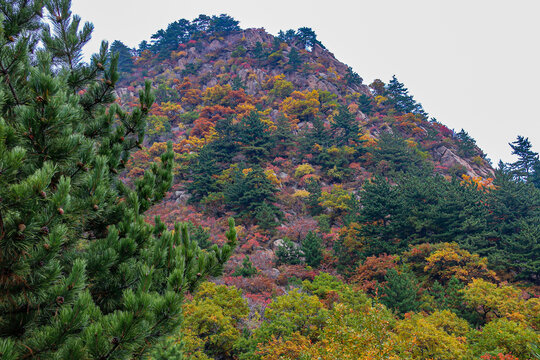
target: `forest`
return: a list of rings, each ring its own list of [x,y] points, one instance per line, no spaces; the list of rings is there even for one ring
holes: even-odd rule
[[[99,52],[86,61],[83,47],[91,38],[93,26],[72,13],[70,0],[0,0],[0,359],[218,359],[222,360],[449,359],[519,360],[540,359],[540,158],[524,133],[505,146],[517,160],[494,166],[466,130],[454,131],[430,116],[398,78],[366,84],[360,75],[334,57],[310,27],[280,31],[275,37],[262,29],[242,29],[234,18],[226,14],[177,20],[131,49],[120,40],[102,44]]]

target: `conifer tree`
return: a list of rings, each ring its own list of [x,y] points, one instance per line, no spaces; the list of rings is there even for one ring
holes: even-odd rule
[[[111,53],[118,53],[118,72],[130,72],[134,66],[132,50],[125,45],[125,44],[118,40],[115,40],[111,45],[110,49]]]
[[[395,75],[394,75],[386,87],[387,94],[397,110],[404,113],[412,113],[420,115],[427,119],[427,114],[424,110],[421,104],[416,102],[413,96],[409,94],[408,90],[403,83],[399,82]]]
[[[399,314],[403,314],[410,311],[414,311],[418,309],[419,303],[417,299],[418,286],[415,278],[413,274],[407,271],[404,271],[400,273],[395,269],[389,269],[385,278],[387,282],[385,286],[382,289],[382,293],[381,302]]]
[[[225,189],[225,197],[232,210],[236,211],[238,217],[256,217],[260,222],[263,218],[268,226],[270,219],[281,218],[282,214],[275,204],[277,202],[275,195],[276,190],[274,186],[266,176],[261,167],[256,167],[245,174],[238,170],[234,172],[232,182]]]
[[[70,0],[21,1],[0,1],[0,13],[4,15],[0,23],[0,324],[0,359],[133,359],[145,357],[153,345],[177,329],[181,321],[181,309],[184,293],[195,289],[206,277],[220,274],[236,243],[234,223],[231,219],[227,245],[203,251],[190,238],[185,224],[176,224],[174,234],[157,217],[153,226],[145,222],[144,211],[162,199],[172,182],[173,156],[172,145],[132,188],[125,185],[118,176],[130,154],[143,140],[146,116],[153,101],[150,83],[140,93],[140,106],[127,110],[114,103],[118,56],[110,54],[106,42],[88,64],[81,62],[83,45],[91,38],[92,25],[88,23],[80,27],[80,17],[71,14]],[[45,48],[38,48],[39,39]]]
[[[245,256],[242,262],[242,266],[237,268],[233,274],[233,276],[252,277],[253,275],[257,274],[258,270],[257,269],[253,264],[248,256]]]
[[[302,242],[301,250],[304,255],[306,264],[312,267],[317,268],[320,264],[323,258],[322,249],[322,239],[316,234],[311,231],[310,230]]]
[[[532,145],[529,140],[529,139],[522,136],[518,136],[516,140],[509,144],[512,149],[512,154],[517,156],[518,160],[509,166],[517,180],[528,181],[534,172],[534,168],[539,162],[538,153],[532,151]]]
[[[357,121],[354,115],[350,113],[346,106],[339,106],[339,112],[333,119],[331,126],[334,133],[334,137],[336,138],[336,142],[338,146],[348,145],[351,141],[355,142],[358,141],[360,129]]]

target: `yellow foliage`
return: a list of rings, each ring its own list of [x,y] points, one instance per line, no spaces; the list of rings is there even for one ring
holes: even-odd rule
[[[484,179],[481,177],[476,177],[463,174],[462,176],[462,180],[460,184],[464,186],[469,186],[477,188],[478,190],[485,191],[489,191],[495,189],[496,187],[493,183],[494,178],[490,178]]]
[[[237,106],[236,106],[235,110],[237,114],[236,119],[240,120],[246,116],[250,115],[253,111],[257,111],[256,107],[253,104],[249,103],[242,103]]]
[[[380,105],[388,100],[388,98],[383,96],[378,95],[378,96],[375,97],[375,98],[377,105]]]
[[[476,254],[472,254],[466,250],[460,248],[458,244],[454,243],[442,243],[426,260],[427,264],[424,269],[425,272],[429,273],[434,277],[445,282],[454,277],[467,283],[476,278],[481,278],[493,281],[498,281],[497,277],[494,271],[488,269],[487,265],[488,263],[487,258],[482,258]]]
[[[478,310],[484,317],[487,322],[496,318],[504,318],[521,323],[525,323],[535,329],[540,329],[540,299],[536,298],[525,300],[522,296],[521,290],[509,285],[499,285],[480,279],[474,279],[471,283],[466,286],[462,291],[466,302],[472,307]]]
[[[423,360],[427,359],[448,360],[470,359],[472,354],[468,348],[466,335],[470,329],[466,321],[460,318],[452,312],[448,310],[437,311],[427,317],[420,314],[415,314],[399,322],[396,327],[396,334],[400,349],[403,358]]]
[[[213,87],[207,88],[202,94],[203,99],[206,104],[215,105],[221,105],[224,99],[232,90],[231,85],[227,84],[223,86],[218,84]]]
[[[314,172],[314,168],[309,164],[301,164],[295,169],[295,173],[294,176],[297,177],[302,177],[308,174],[312,174]]]
[[[319,199],[319,204],[323,207],[329,208],[335,211],[346,211],[348,208],[348,204],[351,199],[351,194],[344,189],[342,185],[335,185],[330,192],[323,191]]]
[[[303,121],[309,121],[318,113],[320,109],[319,94],[317,90],[312,90],[311,92],[307,91],[301,92],[295,91],[281,103],[280,108],[281,112],[290,120],[294,122]]]
[[[273,169],[265,169],[264,172],[268,180],[273,184],[277,186],[281,186],[281,182]]]
[[[374,137],[373,137],[369,131],[366,131],[360,138],[361,141],[364,141],[364,146],[369,147],[373,147],[371,148],[377,147],[378,140]]]
[[[293,193],[293,197],[298,198],[305,198],[309,196],[310,194],[307,190],[301,189],[300,190],[296,190],[294,194]]]
[[[245,176],[254,170],[251,168],[246,168],[242,170],[242,172],[244,175]]]

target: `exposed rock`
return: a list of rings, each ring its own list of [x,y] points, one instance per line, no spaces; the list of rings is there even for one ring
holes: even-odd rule
[[[466,171],[468,175],[478,177],[489,177],[494,175],[493,170],[489,168],[483,168],[476,166],[474,167],[465,160],[459,156],[451,149],[445,146],[441,146],[434,149],[432,154],[435,160],[439,161],[442,166],[449,168],[457,166],[462,166]]]
[[[274,250],[277,250],[278,248],[283,246],[284,244],[284,240],[282,239],[278,239],[273,242],[273,246]]]
[[[263,270],[262,273],[265,276],[273,279],[277,279],[279,277],[280,273],[279,269],[273,268],[268,270]]]

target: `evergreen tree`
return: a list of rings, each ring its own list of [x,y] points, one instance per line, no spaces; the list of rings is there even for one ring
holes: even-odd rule
[[[513,269],[520,278],[525,278],[537,282],[540,269],[540,264],[538,260],[539,243],[540,205],[540,190],[530,184],[514,178],[513,172],[507,171],[498,171],[494,183],[496,189],[490,192],[487,201],[490,214],[488,226],[494,230],[495,249],[485,254],[496,268],[507,269]]]
[[[306,186],[306,190],[309,192],[309,196],[307,197],[306,202],[308,209],[309,213],[313,216],[319,215],[323,212],[323,208],[320,204],[319,198],[321,197],[322,193],[322,189],[320,183],[316,180],[312,179],[307,182]]]
[[[379,148],[374,151],[374,163],[380,167],[380,171],[393,175],[397,173],[418,174],[428,175],[431,172],[428,163],[424,161],[418,153],[409,147],[402,137],[392,133],[384,132],[380,135],[378,144]]]
[[[456,134],[456,138],[460,141],[458,143],[459,149],[459,155],[467,158],[476,155],[477,151],[476,142],[465,130],[461,129],[461,131]]]
[[[311,231],[310,230],[302,242],[301,250],[304,255],[306,264],[312,267],[317,268],[320,264],[323,259],[322,248],[322,239],[316,234]]]
[[[413,274],[407,271],[403,271],[400,273],[395,269],[388,269],[385,279],[387,283],[382,289],[382,295],[380,299],[382,303],[399,314],[417,310],[419,306],[418,295],[418,287],[417,282]]]
[[[346,81],[348,85],[358,85],[356,86],[362,85],[363,79],[351,68],[353,67],[348,66],[346,75],[345,76],[345,81]]]
[[[282,154],[286,153],[288,149],[294,145],[292,129],[291,128],[291,124],[288,119],[283,116],[279,116],[276,121],[276,130],[272,134],[272,143],[276,145],[273,147],[272,152],[274,156],[279,156]]]
[[[216,179],[213,177],[221,172],[216,162],[215,157],[210,147],[206,146],[200,150],[195,162],[191,168],[191,175],[192,181],[185,186],[192,196],[189,200],[190,203],[198,202],[206,196],[213,192],[215,192],[219,190]]]
[[[306,27],[300,27],[296,32],[295,36],[297,41],[301,44],[303,48],[307,50],[311,50],[315,45],[319,45],[320,47],[324,49],[325,48],[322,44],[317,38],[317,36],[315,32],[310,28]]]
[[[130,72],[133,68],[134,64],[132,50],[125,45],[125,44],[120,41],[116,40],[111,44],[110,51],[114,54],[118,53],[118,72]]]
[[[509,144],[512,149],[512,154],[517,156],[518,160],[510,165],[510,169],[511,169],[516,179],[524,181],[528,181],[532,176],[534,172],[534,167],[540,162],[539,160],[538,153],[532,151],[532,145],[528,139],[518,135],[517,140]]]
[[[251,261],[248,256],[245,256],[243,260],[242,265],[241,267],[237,267],[232,276],[251,277],[256,274],[258,273],[258,271]]]
[[[292,47],[289,53],[288,58],[288,66],[290,67],[290,71],[293,72],[297,71],[299,67],[302,63],[301,57],[297,49],[293,47]]]
[[[412,113],[421,115],[427,120],[427,114],[424,110],[421,104],[417,103],[414,99],[413,96],[408,93],[408,89],[404,85],[404,84],[398,81],[395,75],[394,75],[386,87],[386,93],[389,98],[393,104],[397,111],[404,113]]]
[[[274,147],[271,145],[272,137],[268,124],[262,121],[258,112],[254,111],[242,118],[236,129],[237,141],[240,142],[241,150],[246,156],[249,164],[259,164],[267,157],[269,152],[268,149]]]
[[[0,1],[0,13],[4,14],[0,27],[0,261],[0,287],[0,352],[3,359],[39,358],[80,359],[121,359],[146,357],[152,345],[178,329],[181,319],[181,308],[184,292],[194,290],[206,277],[220,274],[236,243],[234,224],[231,219],[227,245],[203,251],[189,238],[186,226],[177,224],[173,234],[157,217],[153,226],[145,221],[144,212],[162,199],[172,183],[173,156],[172,145],[132,188],[126,186],[117,175],[129,158],[130,151],[141,143],[144,136],[145,118],[153,101],[149,82],[140,93],[140,105],[128,112],[114,103],[114,90],[118,75],[118,57],[110,54],[106,42],[88,64],[80,62],[83,45],[90,39],[92,25],[87,23],[79,30],[80,18],[71,14],[70,0],[22,1]],[[39,38],[44,48],[37,48]]]
[[[368,96],[364,94],[363,94],[359,97],[358,102],[359,110],[366,115],[371,115],[373,111],[373,106],[371,97]]]
[[[359,125],[354,115],[350,113],[346,106],[341,105],[339,108],[339,113],[335,115],[331,124],[332,129],[334,137],[338,146],[348,145],[352,142],[357,142],[359,139],[359,134],[360,130]]]
[[[261,167],[256,167],[245,174],[241,171],[237,170],[233,173],[231,183],[225,189],[225,197],[232,210],[236,212],[238,217],[253,218],[263,210],[265,211],[264,219],[268,221],[269,213],[273,213],[273,218],[281,218],[282,214],[275,204],[277,201],[275,194],[276,190],[273,184],[269,181]]]
[[[254,49],[253,50],[253,57],[258,60],[261,61],[265,59],[266,59],[267,55],[268,55],[260,41],[257,41]]]

